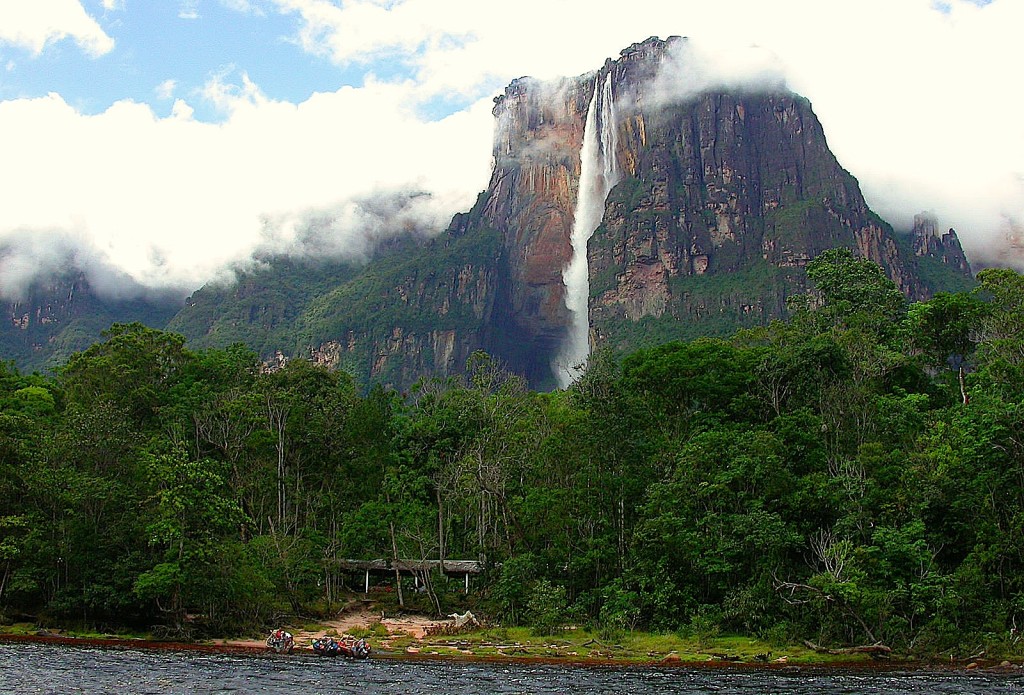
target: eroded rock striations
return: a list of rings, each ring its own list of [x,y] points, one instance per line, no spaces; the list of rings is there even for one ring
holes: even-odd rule
[[[919,216],[910,235],[900,235],[869,209],[854,178],[837,163],[808,101],[780,86],[723,89],[690,80],[686,38],[636,43],[592,73],[550,81],[515,79],[495,100],[494,166],[489,184],[470,211],[456,215],[446,233],[429,241],[416,234],[383,244],[368,264],[328,262],[309,267],[290,259],[268,259],[231,286],[211,285],[195,293],[168,326],[202,348],[244,341],[265,356],[305,356],[332,367],[348,369],[359,379],[406,388],[421,377],[459,373],[475,350],[486,350],[541,389],[557,385],[553,366],[572,325],[563,273],[573,257],[571,235],[581,189],[581,152],[588,126],[587,113],[600,89],[600,128],[609,130],[615,175],[598,225],[586,248],[590,342],[626,349],[669,339],[723,334],[785,315],[787,297],[805,289],[805,264],[826,249],[843,246],[880,264],[910,299],[924,299],[939,290],[961,290],[972,280],[970,268],[954,231],[940,232],[934,217]],[[12,305],[7,321],[19,331],[46,318]]]
[[[856,180],[839,165],[807,100],[784,89],[667,91],[665,85],[686,85],[686,40],[675,36],[666,41],[655,38],[631,46],[595,73],[553,82],[516,79],[496,101],[495,167],[483,202],[482,224],[499,231],[507,261],[507,297],[495,316],[510,337],[536,355],[550,355],[564,338],[568,320],[561,272],[571,258],[569,238],[580,182],[580,153],[587,107],[595,88],[610,74],[616,114],[616,158],[623,177],[607,198],[603,222],[589,243],[591,341],[626,348],[668,338],[730,332],[738,326],[763,323],[785,313],[786,297],[805,288],[804,265],[822,251],[842,245],[880,264],[910,299],[924,299],[934,291],[918,270],[920,258],[938,259],[950,274],[970,278],[970,269],[954,232],[936,234],[934,225],[919,224],[909,239],[901,237],[867,207]],[[547,360],[535,359],[528,364],[513,364],[538,383],[549,377]],[[666,71],[684,72],[666,79]]]
[[[101,338],[101,333],[115,323],[141,322],[153,326],[163,326],[181,306],[180,297],[171,293],[148,293],[119,277],[127,288],[125,298],[97,292],[83,272],[69,266],[65,271],[41,276],[24,289],[20,297],[3,299],[0,303],[3,323],[0,327],[0,359],[13,361],[22,371],[47,370],[62,364],[75,352],[83,350]]]
[[[487,350],[540,389],[557,385],[553,365],[571,324],[563,273],[574,256],[570,238],[580,193],[581,159],[589,108],[599,88],[615,107],[602,109],[602,128],[612,128],[617,183],[605,199],[603,217],[587,248],[591,342],[627,349],[662,340],[732,332],[739,326],[761,324],[785,313],[786,297],[805,288],[804,265],[825,249],[843,245],[878,263],[911,299],[925,298],[951,278],[970,279],[970,271],[954,232],[939,234],[922,220],[911,237],[901,237],[869,209],[854,178],[837,163],[808,101],[780,87],[759,90],[686,89],[686,39],[636,43],[593,73],[551,81],[517,78],[495,100],[494,165],[490,182],[471,211],[456,216],[446,233],[432,241],[381,254],[365,268],[313,297],[302,307],[286,354],[310,355],[318,362],[352,371],[358,378],[406,387],[422,376],[458,373],[474,350]],[[266,316],[262,303],[253,316]],[[178,326],[193,325],[179,316]]]

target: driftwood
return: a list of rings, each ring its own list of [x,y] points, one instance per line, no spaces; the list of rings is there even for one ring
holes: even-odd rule
[[[477,627],[481,627],[481,623],[478,620],[469,610],[463,614],[453,613],[449,615],[450,621],[443,621],[427,627],[424,632],[424,636],[452,636],[469,631]]]
[[[833,655],[842,655],[864,653],[868,654],[873,658],[888,658],[892,652],[891,648],[880,643],[859,646],[838,648],[827,648],[816,644],[808,640],[804,640],[803,644],[808,648],[815,652]]]

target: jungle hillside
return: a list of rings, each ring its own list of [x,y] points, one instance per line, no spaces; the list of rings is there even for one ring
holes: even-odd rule
[[[708,630],[834,646],[882,643],[905,653],[928,655],[970,644],[1015,651],[1024,617],[1024,277],[1009,269],[983,269],[974,289],[910,304],[877,265],[839,249],[823,253],[806,268],[814,291],[794,298],[787,319],[719,338],[666,343],[627,354],[595,352],[580,380],[565,390],[537,393],[488,354],[473,354],[465,376],[421,381],[406,392],[360,386],[351,375],[295,359],[269,371],[247,347],[189,350],[182,336],[133,324],[114,324],[98,344],[72,355],[52,377],[0,366],[0,621],[89,626],[99,630],[154,629],[185,637],[259,632],[288,616],[329,616],[360,583],[344,569],[346,559],[476,560],[485,568],[469,591],[424,570],[417,593],[394,598],[438,614],[467,607],[496,623],[548,630],[581,623],[606,632]]]

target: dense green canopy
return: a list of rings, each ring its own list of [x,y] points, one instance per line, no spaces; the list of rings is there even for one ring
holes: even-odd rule
[[[579,382],[565,392],[535,393],[485,354],[474,355],[465,378],[425,381],[406,396],[378,386],[365,393],[351,376],[295,360],[268,372],[245,347],[193,352],[180,336],[133,324],[112,326],[101,343],[73,356],[53,379],[0,366],[0,617],[27,614],[106,627],[162,625],[171,632],[255,629],[285,614],[312,614],[337,608],[343,581],[341,559],[476,559],[486,566],[470,600],[498,620],[548,626],[570,618],[613,631],[641,627],[663,631],[710,624],[749,634],[836,643],[876,642],[932,653],[951,645],[1014,641],[1024,615],[1024,281],[1011,270],[983,270],[974,292],[943,295],[909,306],[875,266],[842,252],[829,252],[807,269],[818,290],[789,320],[722,338],[670,343],[627,355],[597,352]],[[464,600],[438,576],[423,575],[431,608],[439,613]]]

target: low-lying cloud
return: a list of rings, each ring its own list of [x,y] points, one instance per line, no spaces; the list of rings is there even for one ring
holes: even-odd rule
[[[431,123],[415,115],[409,85],[376,85],[316,95],[299,105],[269,100],[244,78],[239,85],[210,84],[209,89],[227,115],[222,124],[196,121],[186,103],[179,102],[168,117],[158,117],[148,105],[121,101],[97,116],[83,116],[58,96],[0,102],[0,132],[10,134],[0,175],[0,189],[6,192],[0,211],[0,241],[73,229],[73,237],[141,285],[194,289],[223,268],[267,249],[307,253],[313,228],[318,230],[318,253],[359,255],[365,238],[416,227],[423,233],[439,233],[453,213],[468,208],[487,179],[491,137],[489,121],[471,109]]]
[[[772,51],[756,45],[724,45],[688,38],[670,43],[667,54],[654,79],[651,91],[655,103],[666,106],[688,99],[701,92],[713,89],[723,89],[733,91],[766,91],[786,89],[785,71],[780,58]]]
[[[27,299],[34,283],[40,278],[84,278],[93,292],[102,299],[115,301],[145,296],[167,298],[177,294],[178,298],[184,298],[184,290],[176,292],[171,288],[151,288],[135,280],[109,261],[85,236],[64,230],[38,230],[33,233],[14,235],[0,242],[0,296],[15,301],[22,301]]]
[[[426,91],[467,90],[484,84],[496,89],[524,73],[543,80],[591,71],[624,47],[650,36],[689,36],[701,69],[666,89],[666,93],[685,93],[713,83],[739,87],[784,82],[810,100],[840,163],[858,178],[869,204],[898,229],[909,230],[915,213],[933,209],[944,227],[956,228],[972,260],[990,263],[1006,249],[1006,235],[1024,223],[1024,133],[1019,124],[1024,105],[1024,90],[1013,88],[1013,66],[1019,62],[1018,33],[1024,22],[1024,4],[1016,0],[862,0],[855,2],[728,0],[640,0],[612,9],[587,1],[522,0],[497,19],[485,4],[468,0],[408,0],[392,3],[357,0],[340,5],[322,0],[271,0],[299,19],[313,45],[340,65],[398,54],[416,70],[416,80]],[[358,31],[358,44],[345,38]]]
[[[429,237],[446,228],[452,217],[452,210],[465,203],[461,196],[452,201],[426,191],[390,190],[362,195],[330,208],[266,217],[263,224],[262,239],[254,255],[261,257],[279,255],[320,260],[326,258],[366,260],[381,241],[401,235]]]
[[[515,77],[528,74],[542,80],[591,72],[631,43],[653,36],[688,35],[698,68],[681,83],[663,85],[667,94],[681,94],[710,83],[740,86],[781,82],[810,99],[837,159],[859,179],[869,205],[899,229],[909,229],[914,213],[933,209],[943,227],[956,227],[973,262],[996,260],[1024,219],[1024,133],[1020,126],[1024,92],[1012,84],[1019,27],[1024,25],[1024,3],[1013,1],[870,0],[851,2],[718,0],[639,0],[613,10],[585,0],[522,0],[496,17],[494,7],[476,0],[351,0],[220,0],[224,6],[250,13],[293,17],[295,49],[327,58],[343,69],[365,69],[362,84],[318,93],[297,104],[272,98],[244,74],[245,65],[216,72],[201,93],[184,93],[172,75],[160,75],[151,88],[158,107],[124,100],[89,116],[60,95],[0,100],[0,127],[4,156],[0,174],[0,241],[61,236],[82,251],[72,256],[123,270],[124,284],[194,289],[223,269],[266,251],[313,255],[365,253],[368,241],[395,229],[439,232],[455,212],[468,209],[487,181],[492,143],[491,98]],[[75,0],[64,0],[47,18],[30,2],[18,2],[18,21],[0,21],[0,44],[23,46],[37,54],[65,36],[87,55],[111,55],[113,41]],[[0,291],[23,284],[42,245],[10,245]],[[440,98],[473,105],[438,121],[423,113]],[[386,83],[373,77],[381,59],[403,68]],[[221,121],[203,122],[194,115],[200,105],[219,108]],[[111,13],[129,12],[132,5],[108,0],[102,6]]]

